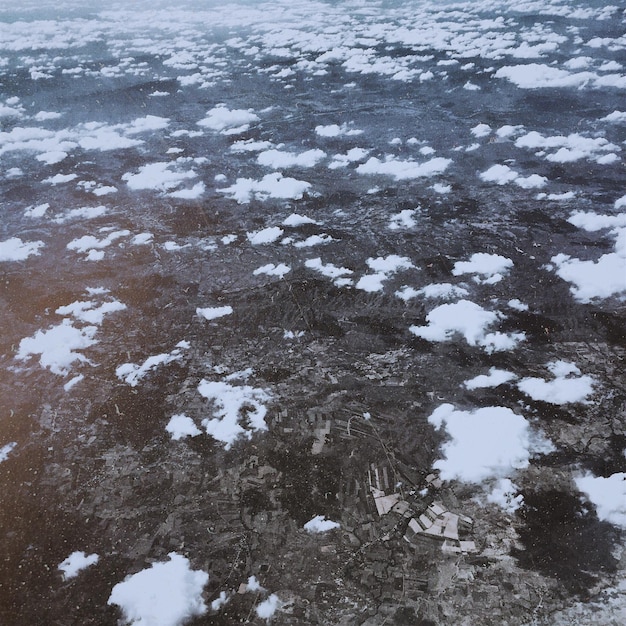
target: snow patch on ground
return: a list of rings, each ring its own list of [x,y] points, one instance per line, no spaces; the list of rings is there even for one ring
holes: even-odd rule
[[[129,236],[131,232],[126,230],[109,232],[104,238],[100,239],[92,235],[87,235],[73,240],[68,243],[66,248],[80,253],[87,253],[85,260],[98,261],[104,258],[104,249],[110,246],[119,239]],[[104,228],[101,232],[108,229]]]
[[[82,322],[99,325],[103,323],[105,315],[115,312],[124,310],[128,307],[123,303],[117,300],[108,301],[99,305],[93,300],[87,301],[76,301],[68,305],[57,308],[55,312],[59,315],[69,315]]]
[[[73,326],[71,320],[65,318],[61,323],[46,330],[39,330],[31,337],[21,339],[15,359],[24,361],[33,356],[39,355],[39,362],[41,366],[60,376],[64,376],[70,371],[71,367],[76,361],[83,362],[88,362],[88,358],[76,351],[85,349],[97,343],[95,336],[98,330],[97,326],[85,326],[81,328]]]
[[[21,340],[15,359],[26,362],[31,356],[39,355],[39,364],[43,367],[60,376],[68,374],[74,362],[88,362],[88,358],[76,351],[85,349],[97,343],[95,336],[98,331],[98,326],[103,323],[105,315],[126,309],[126,305],[117,300],[113,300],[99,304],[94,300],[76,301],[56,309],[56,315],[70,315],[78,322],[85,323],[90,325],[79,327],[75,326],[69,318],[63,319],[61,323],[44,330],[39,330],[31,337],[27,337]],[[87,291],[93,296],[102,295],[107,292],[97,289],[91,289]]]

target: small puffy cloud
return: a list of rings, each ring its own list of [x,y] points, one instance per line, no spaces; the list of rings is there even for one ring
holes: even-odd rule
[[[313,533],[323,533],[340,527],[339,523],[327,519],[322,515],[318,515],[313,518],[308,522],[304,525],[304,529],[308,532]]]
[[[275,172],[265,176],[260,180],[244,178],[238,178],[232,186],[216,190],[235,200],[240,204],[246,204],[250,202],[254,199],[262,201],[270,198],[283,199],[300,199],[311,187],[310,183],[289,177],[285,177],[279,172]]]
[[[580,371],[574,364],[563,361],[555,361],[547,365],[549,371],[554,375],[554,379],[549,381],[536,377],[523,378],[518,384],[518,388],[534,400],[559,405],[576,402],[586,402],[588,397],[593,391],[595,382],[593,378],[587,375],[582,376]]]
[[[119,606],[127,622],[139,626],[182,626],[189,618],[204,614],[207,609],[202,597],[202,591],[210,576],[204,571],[191,569],[188,559],[172,551],[168,556],[170,560],[166,562],[155,563],[150,567],[130,576],[113,587],[107,604]]]
[[[589,473],[575,479],[576,487],[595,505],[599,520],[606,521],[626,529],[626,473],[614,473],[608,477],[596,477]]]
[[[459,261],[455,263],[452,273],[455,277],[466,274],[474,274],[476,282],[495,283],[502,279],[502,274],[506,272],[513,266],[513,262],[509,259],[500,255],[484,253],[476,253],[471,256],[469,261]]]
[[[452,404],[443,404],[430,415],[427,421],[439,429],[444,428],[450,438],[442,445],[443,458],[434,463],[434,468],[440,470],[442,479],[447,480],[457,479],[462,481],[478,483],[493,477],[505,477],[516,470],[526,468],[533,453],[550,451],[553,447],[541,435],[532,432],[530,425],[524,417],[505,407],[486,407],[470,411],[456,410]]]
[[[84,551],[76,551],[71,554],[63,561],[58,565],[58,569],[62,571],[64,579],[67,580],[77,576],[80,571],[92,565],[96,564],[99,560],[99,556],[95,554],[86,555]]]
[[[214,307],[196,308],[196,314],[200,317],[206,320],[212,320],[229,315],[233,314],[233,307],[226,305],[228,306]]]
[[[223,103],[208,111],[206,117],[199,121],[197,125],[228,135],[240,134],[249,129],[251,123],[258,122],[260,118],[251,110],[236,109],[230,110]]]
[[[255,609],[256,613],[259,618],[269,620],[275,613],[280,607],[281,603],[277,595],[272,593],[267,599],[259,604]]]
[[[200,435],[202,431],[198,429],[193,420],[185,414],[177,414],[172,416],[166,427],[166,431],[170,433],[173,440],[179,440],[185,437],[194,437]]]
[[[14,237],[0,243],[0,262],[15,261],[19,261],[27,259],[30,256],[40,254],[39,249],[44,246],[44,242],[40,241],[28,242],[23,242],[20,238]]]
[[[468,380],[464,381],[464,385],[468,390],[472,390],[480,388],[494,388],[516,379],[516,375],[510,372],[491,367],[488,375],[480,375]]]
[[[417,336],[426,340],[443,342],[452,340],[458,334],[464,337],[468,344],[472,346],[480,346],[487,352],[499,351],[512,349],[526,337],[523,333],[515,333],[507,334],[499,332],[487,332],[489,327],[501,319],[501,314],[487,310],[468,300],[461,300],[455,303],[442,304],[431,311],[426,318],[427,326],[412,326],[408,329]]]

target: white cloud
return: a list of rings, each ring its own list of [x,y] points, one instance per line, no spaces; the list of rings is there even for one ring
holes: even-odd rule
[[[165,365],[182,359],[182,350],[189,347],[188,342],[179,342],[174,350],[169,353],[163,353],[149,357],[140,365],[132,363],[124,363],[116,368],[116,376],[128,384],[133,388],[152,370],[161,365]]]
[[[17,445],[16,441],[10,443],[5,445],[0,448],[0,463],[6,461],[9,455]]]
[[[340,527],[339,523],[327,519],[322,515],[318,515],[314,517],[304,525],[304,529],[308,532],[313,533],[323,533]]]
[[[257,605],[256,609],[256,613],[259,618],[269,620],[275,613],[280,607],[281,603],[277,595],[272,593],[266,600]]]
[[[409,258],[396,255],[388,255],[387,257],[367,258],[366,264],[376,273],[363,276],[356,284],[356,288],[368,292],[382,291],[383,287],[383,282],[399,271],[405,269],[409,269],[414,267]]]
[[[443,173],[453,161],[449,159],[437,157],[423,163],[419,163],[414,161],[406,161],[400,160],[393,156],[387,156],[384,161],[372,156],[367,162],[358,166],[356,171],[361,174],[385,175],[393,177],[396,180],[403,180],[434,176]]]
[[[220,104],[207,112],[207,116],[198,122],[198,125],[204,127],[214,130],[226,135],[240,134],[249,129],[251,123],[257,122],[260,118],[251,110],[236,109],[230,110],[224,104]]]
[[[459,261],[455,263],[452,273],[455,277],[466,274],[474,274],[476,282],[483,282],[491,284],[502,279],[502,273],[506,272],[513,266],[513,262],[509,259],[500,255],[484,253],[476,253],[471,256],[469,261]]]
[[[398,230],[404,228],[410,228],[415,227],[417,223],[414,217],[417,211],[414,209],[405,209],[396,214],[392,215],[390,219],[388,227],[392,230]]]
[[[275,264],[271,263],[260,267],[253,271],[253,275],[257,275],[264,274],[272,276],[277,276],[282,279],[287,273],[291,271],[290,267],[284,264]]]
[[[499,185],[504,185],[512,182],[522,188],[528,189],[543,188],[548,182],[547,178],[536,174],[529,175],[528,177],[523,177],[506,165],[496,164],[478,176],[485,182],[493,182]]]
[[[247,385],[232,385],[228,382],[202,380],[198,387],[199,393],[214,404],[213,417],[203,419],[202,424],[208,434],[226,444],[227,450],[239,436],[250,437],[253,431],[267,430],[267,426],[264,419],[267,412],[264,402],[270,400],[270,396],[267,391]]]
[[[344,286],[348,284],[352,284],[352,280],[345,277],[352,275],[353,271],[347,268],[342,267],[338,267],[330,263],[326,264],[323,263],[320,257],[308,260],[304,263],[307,268],[312,269],[333,280],[334,283],[338,286]]]
[[[235,184],[229,187],[216,190],[226,195],[240,204],[248,204],[252,199],[261,200],[266,200],[270,198],[285,199],[299,199],[310,189],[311,184],[307,182],[288,177],[284,177],[281,172],[275,172],[265,176],[260,180],[244,178],[238,178]]]
[[[492,388],[516,379],[516,375],[510,372],[491,367],[488,375],[480,375],[468,380],[464,381],[464,385],[467,389],[472,390],[479,388]]]
[[[330,243],[335,240],[331,236],[325,233],[318,234],[312,235],[301,241],[298,241],[293,244],[296,248],[312,247],[318,245]]]
[[[540,150],[540,155],[544,155],[549,162],[568,163],[583,159],[601,161],[607,157],[606,153],[612,153],[620,151],[620,147],[610,142],[603,137],[586,137],[576,133],[567,135],[545,136],[536,131],[532,131],[519,137],[515,143],[516,147],[532,150]],[[616,157],[610,155],[610,162]]]
[[[429,299],[453,299],[462,297],[468,295],[468,290],[462,287],[456,286],[449,283],[433,283],[425,286],[417,290],[409,286],[405,286],[400,290],[395,293],[396,296],[406,301],[419,296]]]
[[[575,482],[578,489],[585,494],[596,507],[598,518],[603,521],[607,521],[626,530],[626,473],[615,473],[608,477],[596,477],[589,473],[575,478]]]
[[[166,431],[170,433],[173,440],[179,440],[188,436],[194,437],[201,434],[202,430],[199,430],[191,418],[184,414],[173,415],[166,426]]]
[[[497,505],[509,514],[513,514],[519,509],[523,502],[523,496],[519,493],[519,487],[512,482],[509,478],[500,478],[487,496],[487,501]]]
[[[20,238],[14,237],[0,243],[0,262],[15,261],[19,261],[27,259],[30,256],[40,254],[39,250],[45,245],[43,241],[23,242]]]
[[[319,125],[315,127],[315,133],[321,137],[337,137],[346,135],[350,136],[362,134],[363,130],[351,129],[348,124],[344,124],[340,125],[335,124],[325,125]]]
[[[493,182],[499,185],[503,185],[513,181],[518,177],[519,174],[506,165],[497,164],[494,165],[484,172],[479,175],[481,179],[486,182]]]
[[[320,224],[313,219],[306,216],[295,213],[291,213],[283,222],[283,225],[291,227],[295,227],[306,224]]]
[[[593,393],[595,381],[589,375],[582,376],[580,371],[574,364],[563,361],[555,361],[547,365],[548,370],[554,375],[554,380],[549,381],[535,377],[524,378],[518,384],[518,388],[533,399],[559,405],[575,402],[586,402],[589,395]]]
[[[513,349],[526,336],[522,333],[505,334],[496,332],[487,334],[487,329],[502,317],[501,313],[489,311],[470,301],[462,300],[455,303],[442,304],[431,311],[426,318],[427,326],[411,326],[409,330],[417,336],[430,341],[451,341],[457,333],[462,335],[470,346],[480,346],[488,352]]]
[[[488,136],[493,131],[489,125],[483,123],[479,123],[479,124],[470,129],[470,131],[475,137],[480,138]]]
[[[556,267],[556,274],[566,281],[572,283],[570,289],[576,300],[586,303],[598,298],[608,298],[615,295],[619,296],[626,291],[626,247],[624,251],[609,253],[601,256],[597,261],[577,259],[562,253],[552,257],[551,261]]]
[[[63,561],[58,565],[58,569],[62,571],[64,579],[67,580],[77,576],[80,571],[92,565],[96,564],[99,560],[99,555],[95,554],[86,555],[84,551],[76,551],[71,554]]]
[[[61,323],[46,330],[39,330],[32,336],[21,340],[15,358],[19,360],[28,360],[31,356],[40,355],[39,362],[41,366],[60,376],[65,376],[75,361],[86,362],[88,358],[76,351],[85,349],[97,343],[95,336],[98,330],[97,326],[87,326],[80,328],[74,327],[69,319],[64,319]]]
[[[169,555],[169,562],[155,563],[150,567],[128,577],[114,586],[107,602],[120,607],[127,622],[139,626],[180,626],[192,617],[204,614],[207,609],[202,597],[202,591],[210,576],[204,571],[191,569],[188,559],[172,551]]]
[[[595,82],[598,77],[594,72],[585,72],[571,73],[567,71],[541,64],[531,63],[529,64],[502,67],[495,72],[494,76],[497,78],[503,78],[508,80],[523,89],[549,88],[570,87],[583,87],[591,82]]]
[[[186,199],[190,200],[199,198],[205,191],[206,188],[204,182],[197,182],[194,186],[190,188],[182,189],[169,193],[168,196],[180,199]]]
[[[601,119],[601,121],[607,121],[613,123],[626,123],[626,112],[615,110],[610,114]]]
[[[444,428],[450,438],[442,446],[443,459],[436,461],[432,467],[440,470],[442,479],[447,480],[453,479],[478,483],[491,477],[504,478],[517,470],[527,467],[532,454],[536,452],[545,452],[551,449],[551,445],[539,435],[532,433],[530,426],[525,418],[504,407],[487,407],[469,411],[456,410],[452,404],[443,404],[434,411],[427,420],[438,429]]]
[[[102,205],[98,206],[88,206],[71,209],[59,215],[55,216],[54,221],[56,223],[63,223],[70,220],[77,219],[94,219],[103,216],[107,211],[107,207]]]
[[[259,231],[249,232],[247,234],[247,238],[252,245],[258,245],[272,243],[274,242],[282,236],[284,232],[280,227],[269,227]]]
[[[193,170],[185,171],[181,171],[179,165],[175,162],[157,162],[141,166],[136,174],[126,173],[121,178],[126,181],[129,188],[133,190],[154,190],[164,192],[168,192],[174,190],[185,180],[197,177],[197,173]]]
[[[211,320],[233,314],[233,308],[227,304],[227,306],[215,307],[196,308],[196,314],[201,317],[207,320]]]
[[[221,591],[219,597],[211,602],[211,611],[217,611],[223,606],[228,603],[229,599],[225,591]]]
[[[350,164],[364,159],[370,151],[362,148],[356,147],[349,150],[344,154],[333,154],[333,161],[328,165],[329,169],[338,169],[344,167],[346,167]]]
[[[326,157],[326,153],[319,149],[314,149],[298,154],[274,149],[259,153],[257,161],[260,165],[277,169],[295,167],[308,168],[313,167],[320,161]]]

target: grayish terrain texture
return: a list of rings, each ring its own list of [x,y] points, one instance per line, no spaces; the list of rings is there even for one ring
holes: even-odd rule
[[[328,1],[56,3],[0,3],[0,568],[0,623],[7,626],[352,625],[479,626],[622,625],[626,623],[626,170],[626,6],[622,0]]]

